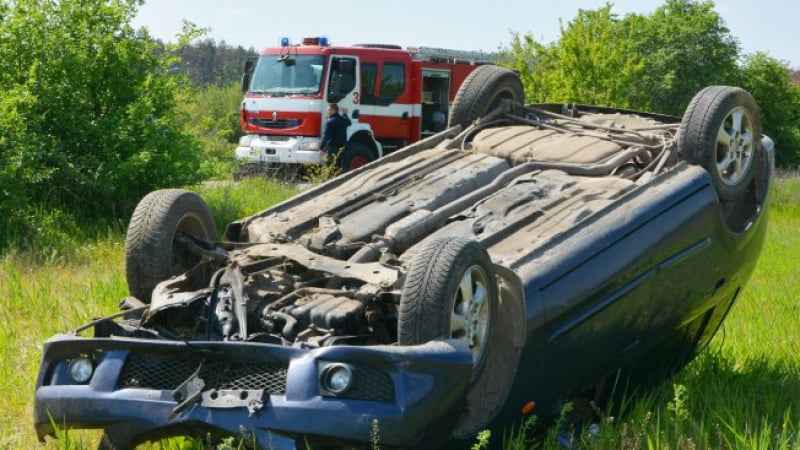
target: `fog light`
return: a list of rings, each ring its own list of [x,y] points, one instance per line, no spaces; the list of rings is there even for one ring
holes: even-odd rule
[[[92,376],[94,367],[92,361],[86,357],[79,357],[71,360],[69,364],[69,373],[73,380],[78,383],[85,383],[89,381]]]
[[[321,383],[324,388],[334,394],[339,395],[344,393],[352,387],[354,379],[353,372],[350,366],[343,364],[331,364],[325,368],[322,374],[322,378]]]

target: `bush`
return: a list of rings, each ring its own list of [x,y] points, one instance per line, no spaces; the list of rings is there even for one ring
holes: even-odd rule
[[[793,83],[789,66],[763,53],[759,52],[746,57],[742,69],[742,86],[750,92],[758,103],[761,110],[763,123],[763,132],[771,137],[775,141],[776,151],[776,164],[782,167],[800,167],[800,87]]]
[[[177,114],[176,95],[183,87],[182,79],[169,71],[176,61],[168,53],[156,51],[156,45],[144,30],[136,30],[130,25],[140,1],[134,0],[0,0],[0,105],[0,218],[0,248],[7,244],[11,236],[25,240],[37,226],[25,222],[31,210],[60,210],[66,215],[90,220],[95,217],[124,215],[147,192],[155,188],[182,185],[202,179],[200,168],[200,147],[196,139],[184,131],[185,115]]]
[[[187,130],[198,139],[203,150],[203,171],[219,178],[229,178],[233,170],[234,150],[243,134],[240,121],[240,110],[243,95],[239,83],[228,86],[209,85],[202,87],[195,87],[183,94],[187,97],[181,103],[181,109],[189,118],[187,125]]]

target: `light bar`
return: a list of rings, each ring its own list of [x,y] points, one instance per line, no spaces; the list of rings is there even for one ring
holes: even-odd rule
[[[318,36],[314,37],[304,37],[302,41],[302,45],[310,45],[327,46],[329,45],[329,41],[328,37],[324,36]]]

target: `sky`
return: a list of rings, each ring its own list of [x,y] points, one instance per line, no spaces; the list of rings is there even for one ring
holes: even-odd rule
[[[333,44],[382,43],[416,47],[423,46],[467,50],[494,51],[509,44],[513,33],[530,34],[540,42],[547,43],[558,40],[561,20],[565,24],[576,16],[578,9],[595,9],[605,5],[608,0],[423,0],[388,1],[384,0],[235,0],[148,0],[140,9],[133,25],[146,27],[154,37],[174,42],[184,19],[211,31],[205,36],[237,46],[260,48],[277,45],[284,35],[297,44],[305,36],[327,36]],[[800,69],[800,47],[797,43],[797,28],[800,24],[800,0],[716,0],[715,8],[746,54],[761,51]],[[629,12],[650,13],[663,4],[664,0],[612,0],[612,11],[622,16]]]

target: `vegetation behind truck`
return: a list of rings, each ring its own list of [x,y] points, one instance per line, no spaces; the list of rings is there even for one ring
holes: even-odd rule
[[[327,103],[338,103],[341,112],[348,115],[353,122],[347,131],[347,144],[340,158],[341,168],[345,171],[357,168],[388,153],[441,130],[447,125],[452,103],[464,79],[480,65],[492,63],[493,54],[423,47],[403,49],[396,45],[367,44],[348,46],[331,46],[326,37],[304,38],[301,45],[291,45],[285,37],[279,47],[269,47],[262,50],[257,60],[248,60],[245,66],[242,87],[245,94],[241,107],[241,125],[245,133],[235,154],[245,171],[272,169],[289,164],[320,164],[323,154],[320,143],[324,128]]]

